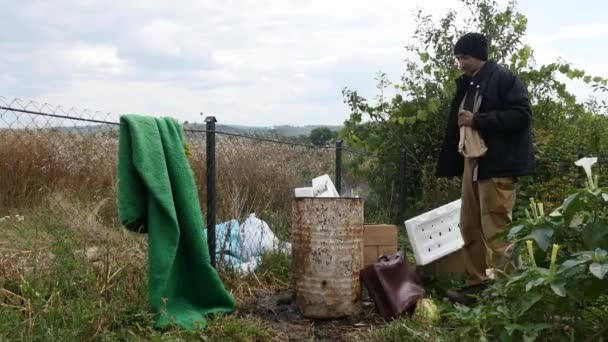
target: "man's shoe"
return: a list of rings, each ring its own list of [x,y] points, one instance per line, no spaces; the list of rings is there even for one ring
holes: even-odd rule
[[[480,284],[472,285],[464,287],[460,291],[450,290],[446,292],[448,299],[453,302],[459,303],[463,305],[469,306],[475,304],[477,300],[475,296],[480,294],[487,288],[487,284]]]

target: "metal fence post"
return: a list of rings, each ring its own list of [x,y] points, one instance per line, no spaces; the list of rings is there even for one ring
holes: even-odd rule
[[[343,141],[341,140],[337,140],[336,143],[336,153],[335,176],[335,180],[336,184],[335,184],[338,194],[341,194],[341,186],[342,180],[341,182],[342,160],[342,147]]]
[[[399,176],[399,198],[397,220],[396,224],[403,224],[405,217],[405,213],[407,202],[406,203],[407,195],[406,196],[407,188],[407,183],[406,179],[407,173],[407,157],[405,148],[401,148],[399,156],[400,161]]]
[[[215,132],[217,119],[213,116],[209,116],[205,118],[206,126],[206,165],[207,187],[207,199],[206,203],[207,211],[206,221],[207,225],[207,240],[210,257],[211,266],[216,267],[216,259],[215,255],[216,243],[215,235],[216,217],[216,199],[217,195],[216,190],[216,155]]]

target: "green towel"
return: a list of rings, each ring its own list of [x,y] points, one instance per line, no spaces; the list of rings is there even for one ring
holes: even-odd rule
[[[157,118],[134,115],[123,115],[121,119],[118,158],[118,204],[120,220],[128,229],[148,233],[148,272],[149,300],[156,317],[155,328],[162,328],[173,322],[189,330],[198,325],[203,328],[207,326],[203,314],[233,312],[235,304],[234,300],[224,287],[215,269],[211,266],[207,245],[203,235],[204,226],[194,177],[184,150],[184,142],[181,125],[172,118]]]

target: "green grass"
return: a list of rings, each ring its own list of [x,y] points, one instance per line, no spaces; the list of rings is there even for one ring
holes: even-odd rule
[[[280,253],[268,253],[263,256],[261,263],[256,271],[262,279],[269,283],[278,283],[279,285],[288,286],[291,282],[293,274],[292,269],[292,260],[290,256]]]
[[[386,325],[372,330],[366,338],[373,341],[385,341],[406,342],[410,341],[414,342],[425,341],[454,341],[453,337],[449,334],[449,328],[441,325],[431,327],[420,324],[406,317],[402,317],[389,323]]]
[[[99,224],[95,217],[99,216],[85,206],[73,209],[81,215],[57,211],[57,207],[47,206],[20,212],[7,211],[1,214],[0,227],[0,341],[254,341],[285,340],[288,332],[275,330],[283,328],[244,313],[238,311],[234,314],[207,317],[209,327],[188,332],[175,326],[163,331],[153,330],[153,320],[147,300],[146,247],[146,236],[131,233],[122,228]],[[240,305],[247,299],[262,293],[275,293],[277,289],[289,287],[292,281],[291,257],[272,253],[264,256],[255,275],[243,277],[227,272],[221,273],[225,286],[233,293]],[[363,341],[454,341],[459,332],[458,322],[446,318],[436,326],[428,327],[403,316],[397,320],[349,335],[348,339]],[[446,289],[461,286],[462,279],[453,276],[424,274],[426,295],[434,298],[440,303]],[[605,317],[608,301],[604,295],[590,308],[588,319],[596,320]],[[444,319],[451,306],[444,303],[441,307]],[[400,246],[407,245],[402,229],[400,233]]]
[[[237,314],[207,318],[210,327],[204,330],[187,331],[174,327],[166,331],[153,330],[153,318],[148,307],[145,249],[145,237],[129,233],[118,227],[112,228],[106,227],[105,232],[82,226],[85,222],[63,222],[60,216],[39,208],[23,215],[23,221],[13,215],[0,223],[0,341],[189,341],[193,340],[216,341],[267,341],[280,333],[268,329],[258,320],[252,317],[241,317]],[[83,251],[94,247],[96,251],[88,256]]]

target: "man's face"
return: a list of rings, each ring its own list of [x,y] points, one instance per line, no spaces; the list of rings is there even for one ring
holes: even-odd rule
[[[473,75],[480,67],[481,65],[481,61],[469,55],[468,55],[459,54],[455,56],[458,66],[463,72],[464,73],[469,76]]]

